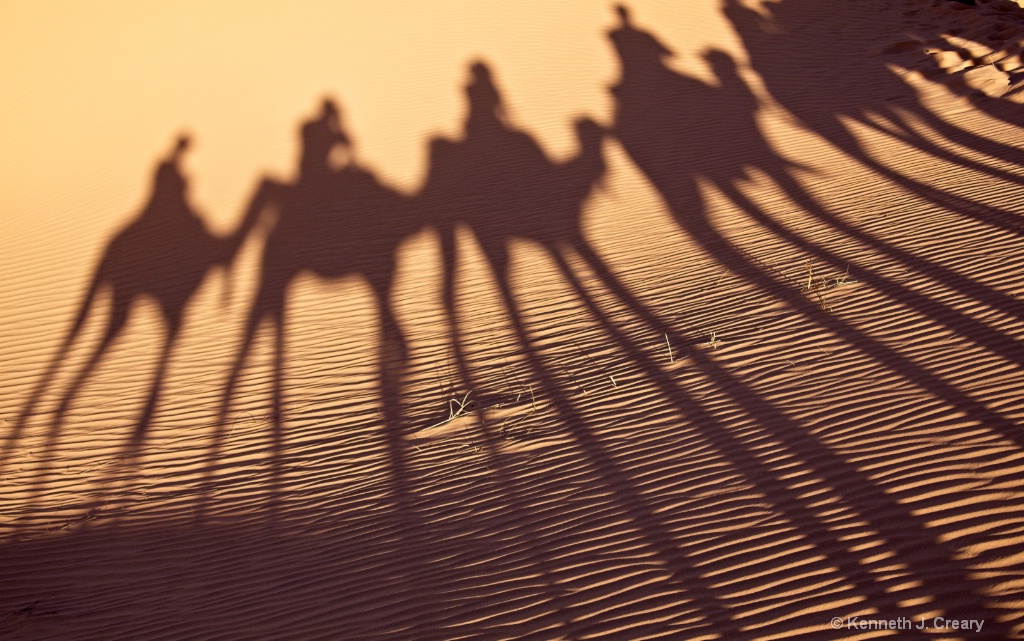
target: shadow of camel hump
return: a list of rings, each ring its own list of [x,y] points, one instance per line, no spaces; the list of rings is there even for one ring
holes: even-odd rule
[[[189,137],[181,136],[166,159],[157,165],[148,202],[138,216],[114,236],[106,246],[70,329],[22,411],[16,432],[8,441],[7,450],[14,446],[25,423],[32,418],[43,395],[62,365],[91,315],[98,313],[102,293],[109,299],[104,330],[81,368],[61,395],[52,419],[46,446],[51,453],[56,450],[63,419],[82,387],[101,362],[126,325],[131,309],[140,299],[149,298],[157,303],[166,333],[144,407],[137,420],[127,448],[127,456],[134,456],[141,445],[157,408],[172,352],[182,328],[187,305],[212,269],[230,265],[253,221],[243,221],[233,235],[221,237],[211,234],[188,200],[188,182],[180,167],[181,158],[189,145]]]

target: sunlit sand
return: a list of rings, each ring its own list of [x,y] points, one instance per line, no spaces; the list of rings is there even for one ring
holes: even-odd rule
[[[874,638],[898,633],[973,640],[1024,636],[1024,301],[1024,9],[1009,0],[629,2],[417,3],[240,4],[191,2],[156,8],[118,2],[59,6],[14,1],[0,8],[0,210],[0,481],[0,639],[685,639]]]

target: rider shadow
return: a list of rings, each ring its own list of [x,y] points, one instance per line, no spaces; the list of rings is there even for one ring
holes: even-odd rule
[[[634,27],[626,9],[620,8],[621,26],[609,35],[621,60],[622,80],[613,90],[616,101],[615,134],[627,153],[663,197],[681,229],[709,256],[760,291],[841,340],[881,367],[917,386],[956,413],[960,411],[1017,443],[1011,421],[914,361],[812,303],[802,292],[772,274],[716,226],[701,191],[700,181],[710,182],[744,213],[783,239],[823,258],[835,260],[828,252],[784,228],[741,191],[738,184],[752,167],[768,175],[799,205],[827,215],[789,174],[794,167],[776,155],[758,129],[755,114],[757,101],[740,78],[730,57],[715,51],[707,56],[718,82],[714,86],[676,72],[664,63],[672,52],[649,33]],[[854,465],[834,453],[780,409],[743,382],[662,321],[605,271],[601,276],[622,302],[652,327],[685,345],[701,372],[723,390],[766,435],[783,447],[807,475],[870,526],[884,546],[899,556],[924,547],[941,554],[948,570],[967,586],[971,576],[970,566],[957,557],[957,550],[938,539],[923,519],[910,512]],[[724,426],[707,430],[707,437],[765,496],[777,501],[776,508],[815,545],[861,594],[884,611],[899,611],[899,599],[858,551],[829,531],[805,496],[795,495],[779,472]],[[682,411],[702,419],[701,425],[714,425],[695,400],[666,383],[661,385]],[[862,270],[860,275],[908,307],[925,304],[875,274]],[[975,580],[972,600],[983,610],[985,587]],[[641,363],[646,357],[624,337],[616,339]],[[997,341],[987,327],[976,327],[976,339]],[[650,362],[644,366],[655,377],[658,369]]]
[[[7,458],[69,354],[91,315],[95,315],[104,296],[109,299],[106,325],[99,340],[92,348],[86,361],[60,396],[47,433],[43,466],[56,451],[65,417],[76,397],[123,331],[133,306],[143,298],[157,302],[166,331],[146,400],[124,451],[124,459],[131,461],[138,455],[157,409],[172,355],[182,328],[187,305],[211,271],[229,266],[248,230],[245,224],[227,238],[212,235],[188,200],[188,182],[180,167],[181,156],[188,147],[189,138],[182,136],[167,159],[157,165],[150,197],[142,212],[110,241],[105,250],[69,331],[29,398],[19,417],[15,433],[9,438],[3,460]],[[41,469],[37,479],[38,493],[45,487],[45,471]]]

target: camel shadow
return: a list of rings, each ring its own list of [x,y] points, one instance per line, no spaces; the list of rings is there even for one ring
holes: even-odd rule
[[[143,408],[136,420],[122,458],[132,461],[142,446],[158,407],[174,348],[181,333],[188,304],[211,272],[229,267],[252,224],[243,222],[233,234],[223,237],[210,233],[202,219],[189,202],[188,181],[180,166],[181,157],[189,146],[189,137],[181,136],[166,159],[157,165],[148,202],[138,216],[117,233],[107,245],[73,321],[58,350],[36,385],[19,417],[14,434],[9,437],[2,461],[7,459],[69,355],[90,317],[101,313],[102,300],[108,299],[104,329],[97,343],[90,348],[88,357],[62,393],[50,419],[50,426],[46,435],[43,465],[56,453],[65,417],[82,388],[101,363],[126,326],[132,309],[141,299],[156,301],[165,329],[165,334]],[[45,488],[46,472],[42,468],[37,477],[37,495]]]
[[[443,273],[442,300],[459,375],[467,384],[470,378],[463,346],[466,341],[456,299],[457,231],[461,226],[471,231],[493,272],[504,306],[513,310],[508,244],[515,238],[549,242],[571,237],[575,219],[584,200],[605,171],[601,150],[603,132],[600,126],[585,117],[575,123],[579,151],[576,156],[562,163],[553,162],[529,135],[512,127],[505,113],[504,101],[496,85],[490,67],[479,61],[470,66],[471,80],[465,89],[468,105],[468,115],[461,140],[435,139],[430,142],[428,177],[416,200],[424,223],[435,229],[440,239]],[[474,384],[467,389],[450,391],[455,397],[475,390],[477,403],[500,400],[484,398]],[[550,225],[568,222],[567,230],[551,230]]]
[[[352,275],[362,277],[371,287],[380,320],[378,365],[382,412],[395,477],[402,480],[404,463],[400,409],[402,372],[407,356],[406,340],[394,316],[390,302],[398,246],[417,229],[408,198],[380,182],[374,174],[354,161],[352,141],[342,127],[338,107],[329,99],[322,103],[320,113],[300,126],[301,147],[298,176],[292,183],[263,178],[247,206],[247,218],[260,219],[272,212],[274,221],[268,232],[259,267],[259,284],[242,332],[242,338],[222,391],[220,413],[211,442],[203,487],[212,486],[236,390],[260,326],[269,322],[273,336],[273,351],[271,405],[270,484],[268,490],[272,509],[280,492],[286,410],[284,389],[289,290],[299,275],[306,273],[328,281]],[[404,503],[405,482],[395,481],[396,501]],[[339,156],[343,158],[340,168],[335,164]],[[208,491],[200,501],[205,506]]]
[[[851,235],[860,233],[838,222],[803,189],[791,173],[795,165],[777,156],[760,132],[755,116],[759,104],[728,55],[712,51],[705,56],[718,81],[711,85],[671,70],[665,62],[673,53],[651,33],[635,26],[627,9],[619,7],[620,26],[609,34],[621,62],[621,80],[613,89],[617,107],[614,133],[629,156],[663,197],[681,230],[708,256],[764,294],[839,339],[884,369],[917,386],[953,412],[962,412],[1016,444],[1022,443],[1012,420],[955,386],[941,375],[812,302],[791,283],[780,278],[717,226],[701,188],[701,182],[712,184],[744,214],[777,237],[841,268],[841,257],[788,229],[739,187],[751,169],[762,172],[796,204],[824,222],[832,222]],[[971,568],[956,557],[956,549],[942,543],[923,520],[909,512],[866,475],[802,429],[797,422],[689,342],[688,348],[702,373],[728,394],[768,438],[778,443],[841,503],[864,519],[892,550],[903,555],[922,545],[942,555],[944,564],[967,585]],[[789,490],[774,468],[767,466],[724,425],[708,437],[735,461],[735,468],[776,503],[779,511],[838,567],[883,611],[899,611],[899,601],[854,550],[824,530],[812,506]],[[1011,363],[1020,359],[1019,348],[997,331],[933,300],[926,300],[867,268],[857,268],[857,276],[897,302],[957,331]],[[606,273],[605,281],[638,317],[680,343],[688,343]],[[919,268],[931,268],[925,260],[875,242],[875,246]],[[664,393],[683,407],[701,405],[667,386]],[[978,609],[983,609],[984,586],[978,585],[972,597]],[[622,337],[619,342],[641,360],[643,356]],[[859,147],[850,149],[851,155],[867,156]],[[810,447],[814,452],[813,460],[803,453]],[[887,514],[900,514],[896,525]],[[872,241],[862,233],[859,240]]]
[[[512,285],[510,244],[525,240],[540,246],[552,256],[567,281],[573,280],[566,256],[578,251],[601,263],[584,238],[581,221],[584,204],[601,181],[606,169],[603,153],[605,129],[586,117],[575,121],[578,152],[567,161],[553,162],[528,134],[515,128],[506,113],[505,101],[489,66],[479,61],[470,66],[470,80],[465,89],[469,110],[462,140],[438,140],[431,141],[429,175],[420,196],[425,221],[437,227],[441,239],[444,276],[443,301],[461,389],[452,391],[456,396],[473,393],[478,402],[471,407],[490,467],[497,473],[515,516],[516,527],[533,550],[534,561],[545,581],[547,597],[557,612],[570,610],[570,603],[549,578],[557,567],[558,552],[543,538],[524,498],[532,491],[503,464],[500,441],[506,437],[488,414],[489,407],[505,400],[489,391],[470,365],[468,332],[464,330],[454,276],[461,252],[456,239],[457,228],[468,229],[484,257],[515,340],[510,355],[523,360],[527,377],[543,395],[542,403],[551,409],[556,429],[568,435],[577,453],[573,474],[597,477],[608,494],[606,507],[591,506],[596,510],[610,510],[624,518],[638,535],[640,545],[667,570],[658,581],[682,603],[699,610],[702,629],[730,632],[743,637],[720,594],[703,575],[623,462],[619,460],[583,414],[583,401],[551,360],[552,345],[541,345],[537,331],[526,319],[524,294]],[[562,633],[572,638],[580,624],[564,619]]]
[[[847,123],[852,122],[886,136],[897,139],[930,156],[954,166],[1018,185],[1023,183],[1024,151],[950,124],[923,104],[916,92],[885,64],[884,58],[869,53],[876,45],[863,26],[873,3],[846,3],[832,6],[805,0],[786,0],[762,5],[763,14],[740,4],[737,0],[724,0],[723,12],[733,25],[749,55],[752,68],[759,74],[772,97],[803,125],[872,171],[926,200],[966,217],[1020,236],[1024,231],[1020,217],[949,190],[943,190],[914,179],[864,151]]]

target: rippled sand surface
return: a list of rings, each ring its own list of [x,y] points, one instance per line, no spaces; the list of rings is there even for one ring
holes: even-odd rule
[[[383,2],[369,3],[182,3],[158,8],[115,2],[76,6],[11,1],[0,10],[0,311],[0,639],[870,639],[895,634],[955,640],[1024,637],[1024,274],[1024,9],[1009,0],[921,0],[638,1],[622,7],[585,2]]]

